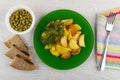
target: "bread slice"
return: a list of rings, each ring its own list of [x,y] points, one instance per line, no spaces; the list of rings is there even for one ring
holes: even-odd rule
[[[24,43],[20,36],[18,35],[16,35],[14,36],[8,40],[3,43],[9,48],[12,46],[14,46],[18,48],[20,50],[24,52],[29,53],[29,49],[27,47]]]
[[[30,54],[25,52],[21,51],[14,46],[13,46],[4,54],[7,56],[12,59],[18,54],[30,60],[31,60],[31,58]]]
[[[35,63],[33,63],[29,60],[18,54],[17,54],[10,65],[11,66],[17,69],[22,70],[29,70],[27,71],[32,70],[33,70],[37,67],[33,64]]]

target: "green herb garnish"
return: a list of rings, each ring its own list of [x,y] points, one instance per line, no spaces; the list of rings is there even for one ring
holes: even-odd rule
[[[64,34],[64,29],[65,25],[64,24],[59,21],[61,20],[55,20],[57,21],[53,21],[49,23],[48,24],[46,27],[44,32],[42,33],[41,38],[42,43],[46,45],[51,45],[49,44],[53,45],[57,43],[55,42],[60,39]]]

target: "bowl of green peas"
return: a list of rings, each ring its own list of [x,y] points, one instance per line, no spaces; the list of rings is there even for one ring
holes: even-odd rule
[[[21,5],[17,5],[19,6],[12,7],[8,12],[6,16],[6,21],[5,21],[7,26],[10,31],[16,34],[24,34],[30,32],[33,28],[35,24],[35,17],[33,12],[29,7]]]

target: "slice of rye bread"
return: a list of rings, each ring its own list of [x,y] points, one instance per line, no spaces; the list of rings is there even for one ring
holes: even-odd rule
[[[25,70],[29,71],[30,70],[34,70],[36,67],[33,62],[32,62],[29,60],[18,54],[17,54],[10,65],[11,66],[17,69],[21,70]]]
[[[10,47],[9,50],[4,54],[7,56],[12,59],[18,54],[30,60],[31,60],[31,58],[30,54],[19,50],[19,49],[14,46]]]
[[[14,46],[18,48],[20,50],[24,52],[29,53],[29,49],[28,48],[24,43],[20,36],[18,35],[16,35],[14,36],[8,40],[3,43],[9,48],[12,46]]]

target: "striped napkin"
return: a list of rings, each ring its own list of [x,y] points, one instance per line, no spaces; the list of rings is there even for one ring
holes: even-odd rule
[[[115,19],[113,31],[111,32],[109,42],[107,55],[106,62],[106,66],[105,66],[106,68],[119,69],[120,71],[120,8],[115,8],[117,9],[113,9],[102,13],[97,15],[97,23],[96,28],[97,26],[97,32],[96,30],[97,34],[97,40],[96,38],[97,42],[97,46],[96,44],[97,52],[97,65],[99,65],[99,62],[101,58],[105,45],[104,46],[105,42],[106,34],[105,28],[106,22],[106,16],[108,16],[111,11],[115,13],[116,13],[116,19]]]

